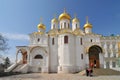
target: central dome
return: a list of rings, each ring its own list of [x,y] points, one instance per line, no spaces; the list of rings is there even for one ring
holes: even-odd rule
[[[45,25],[41,23],[40,24],[39,23],[37,27],[39,28],[37,29],[46,29]]]
[[[70,20],[71,18],[69,14],[68,13],[67,14],[65,10],[61,15],[60,13],[59,20],[66,19]]]

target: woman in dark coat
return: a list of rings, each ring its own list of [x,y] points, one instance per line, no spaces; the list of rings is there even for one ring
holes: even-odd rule
[[[86,70],[86,76],[89,76],[89,72],[87,67]]]

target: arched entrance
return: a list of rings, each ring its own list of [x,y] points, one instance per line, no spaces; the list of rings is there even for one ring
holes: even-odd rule
[[[33,47],[30,51],[31,56],[30,54],[31,58],[30,57],[31,60],[31,72],[48,72],[48,55],[46,49],[42,47],[36,46],[37,47]]]
[[[100,62],[99,58],[100,60],[99,54],[103,52],[102,51],[101,47],[97,46],[98,45],[94,45],[89,48],[89,53],[88,51],[89,55],[89,64],[90,68],[92,65],[97,68],[101,67],[100,66]]]
[[[17,59],[16,63],[18,61],[19,55],[17,54],[21,54],[20,58],[21,56],[20,60],[22,61],[22,64],[27,64],[27,51],[24,49],[19,49],[17,52],[16,58],[17,56],[16,61]]]

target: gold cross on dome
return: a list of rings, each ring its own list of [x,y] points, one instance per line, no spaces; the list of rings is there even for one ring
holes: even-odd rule
[[[43,20],[41,16],[40,21],[40,23],[42,23],[42,19]]]
[[[88,23],[88,16],[86,16],[86,23]]]
[[[66,8],[64,8],[64,13],[66,13]]]
[[[56,18],[56,14],[54,14],[54,18]]]
[[[74,16],[76,19],[77,16],[75,12]]]

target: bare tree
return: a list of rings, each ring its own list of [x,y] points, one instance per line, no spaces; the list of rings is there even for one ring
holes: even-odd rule
[[[9,49],[8,46],[7,41],[8,41],[4,36],[3,38],[2,34],[0,34],[0,51],[4,51],[3,52]]]
[[[7,69],[10,65],[11,63],[9,58],[7,57],[6,56],[4,64],[4,68]]]

